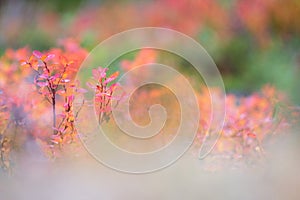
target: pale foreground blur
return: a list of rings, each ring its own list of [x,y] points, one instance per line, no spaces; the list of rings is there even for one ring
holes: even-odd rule
[[[114,171],[100,164],[87,154],[79,156],[78,159],[73,159],[52,163],[38,159],[37,155],[26,156],[12,177],[2,176],[0,180],[0,200],[15,200],[19,199],[30,200],[37,200],[41,199],[50,200],[63,200],[72,199],[76,200],[111,199],[189,199],[294,199],[300,199],[300,176],[298,172],[300,161],[299,155],[300,149],[300,142],[298,133],[294,132],[293,134],[285,135],[267,148],[268,158],[264,166],[255,167],[250,169],[221,170],[214,172],[209,172],[203,169],[203,165],[204,161],[198,160],[192,153],[188,152],[180,159],[176,163],[169,167],[154,173],[138,175],[127,174]]]

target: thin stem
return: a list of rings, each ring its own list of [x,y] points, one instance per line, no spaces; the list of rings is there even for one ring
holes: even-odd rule
[[[47,71],[50,76],[50,70],[47,65],[47,63],[43,61],[45,68]]]
[[[55,89],[52,89],[52,107],[53,123],[53,128],[57,128],[56,127],[56,93]],[[53,135],[57,134],[56,133],[56,130],[54,129],[53,130]]]
[[[78,116],[78,115],[82,108],[85,102],[85,101],[84,99],[80,107],[76,113],[75,116],[75,120]]]
[[[100,124],[102,123],[103,111],[102,113],[104,102],[105,104],[104,100],[105,101],[103,94],[104,90],[104,87],[101,81],[100,86],[100,103],[99,110],[98,123]]]
[[[58,81],[55,89],[57,89],[60,84],[61,81],[65,72],[66,72],[67,64],[65,67],[64,65],[64,69],[63,72],[62,72],[60,77]]]

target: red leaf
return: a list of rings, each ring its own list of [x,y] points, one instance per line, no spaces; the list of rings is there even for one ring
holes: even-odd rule
[[[256,138],[256,134],[252,133],[248,133],[247,136],[251,138]]]

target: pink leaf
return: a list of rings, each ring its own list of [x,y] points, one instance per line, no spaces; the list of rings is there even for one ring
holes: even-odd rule
[[[47,79],[49,76],[46,74],[42,74],[38,77],[42,79]]]
[[[66,114],[62,113],[61,113],[57,115],[58,117],[65,118],[66,116]]]
[[[69,103],[73,102],[74,98],[74,95],[68,96],[68,100],[67,98],[68,103]]]
[[[44,87],[48,85],[48,82],[37,82],[36,84],[40,87]]]
[[[54,58],[56,56],[54,54],[51,54],[47,55],[47,56],[44,61],[46,61],[46,62]]]
[[[68,105],[70,104],[66,103],[62,106],[66,109],[70,106]]]
[[[94,69],[92,70],[93,76],[94,79],[97,80],[102,81],[98,79],[101,79],[106,77],[106,73],[108,69],[109,68],[103,68],[99,67],[98,69]]]
[[[61,75],[58,73],[54,75],[49,78],[50,80],[54,80],[60,77]]]
[[[111,90],[109,91],[113,91],[119,86],[121,85],[119,83],[115,83],[111,85],[109,89]]]
[[[63,96],[66,92],[63,90],[58,90],[56,93],[59,95]]]
[[[118,77],[119,73],[118,71],[114,73],[108,78],[104,81],[104,84],[106,84],[114,80]]]
[[[28,64],[26,60],[20,60],[20,65],[23,66],[27,65]]]
[[[67,83],[70,82],[70,79],[63,79],[62,81],[63,83]]]
[[[34,56],[40,59],[43,55],[40,51],[34,50],[33,53]]]

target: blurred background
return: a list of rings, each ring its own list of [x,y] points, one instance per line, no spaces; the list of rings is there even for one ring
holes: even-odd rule
[[[227,92],[240,96],[248,95],[268,84],[272,85],[288,94],[294,103],[300,105],[300,93],[298,87],[300,81],[300,0],[294,0],[146,0],[122,0],[116,1],[102,0],[54,0],[50,1],[34,0],[0,0],[0,57],[8,49],[16,49],[26,46],[32,50],[44,51],[59,46],[63,40],[71,38],[89,51],[111,35],[133,28],[151,26],[170,28],[184,33],[198,41],[210,54],[222,74]],[[105,199],[146,199],[145,195],[150,199],[198,199],[202,197],[206,199],[299,199],[299,134],[298,128],[293,136],[284,133],[267,147],[268,158],[264,168],[244,169],[227,172],[227,170],[210,174],[201,169],[206,164],[196,159],[193,150],[169,168],[153,174],[146,174],[142,176],[118,173],[105,167],[88,155],[81,161],[64,158],[64,162],[53,163],[36,161],[24,155],[17,167],[17,178],[11,179],[0,173],[0,199],[97,199],[101,196]],[[28,142],[28,148],[36,160],[38,147]],[[189,62],[174,62],[182,69],[188,68]],[[137,60],[142,63],[144,59],[152,60],[150,53],[146,59],[143,53]],[[124,59],[133,60],[136,54],[130,52]],[[264,117],[264,111],[253,109],[252,114],[260,114]],[[231,114],[235,116],[236,107],[232,106]],[[247,100],[251,102],[258,97],[254,95]],[[38,109],[35,114],[44,121]],[[43,112],[43,116],[48,118],[49,113]],[[215,163],[218,158],[207,161]],[[224,165],[224,160],[215,164]],[[8,76],[13,81],[17,78]],[[18,93],[12,89],[11,93]],[[146,104],[143,99],[141,105]],[[22,84],[22,90],[26,90]],[[225,146],[229,144],[223,141]]]
[[[16,48],[28,46],[32,49],[45,50],[55,46],[60,39],[74,38],[84,47],[90,50],[103,40],[114,34],[131,28],[149,26],[155,26],[171,28],[183,32],[198,41],[205,48],[215,61],[223,77],[227,91],[242,95],[250,93],[259,89],[266,84],[271,84],[286,92],[295,103],[300,104],[300,93],[298,88],[300,71],[300,1],[296,0],[262,0],[188,0],[184,1],[176,0],[158,0],[154,1],[148,0],[134,1],[130,0],[114,1],[104,0],[100,1],[92,0],[85,1],[81,0],[54,0],[45,2],[37,0],[18,1],[14,0],[0,0],[0,55],[8,48]]]

